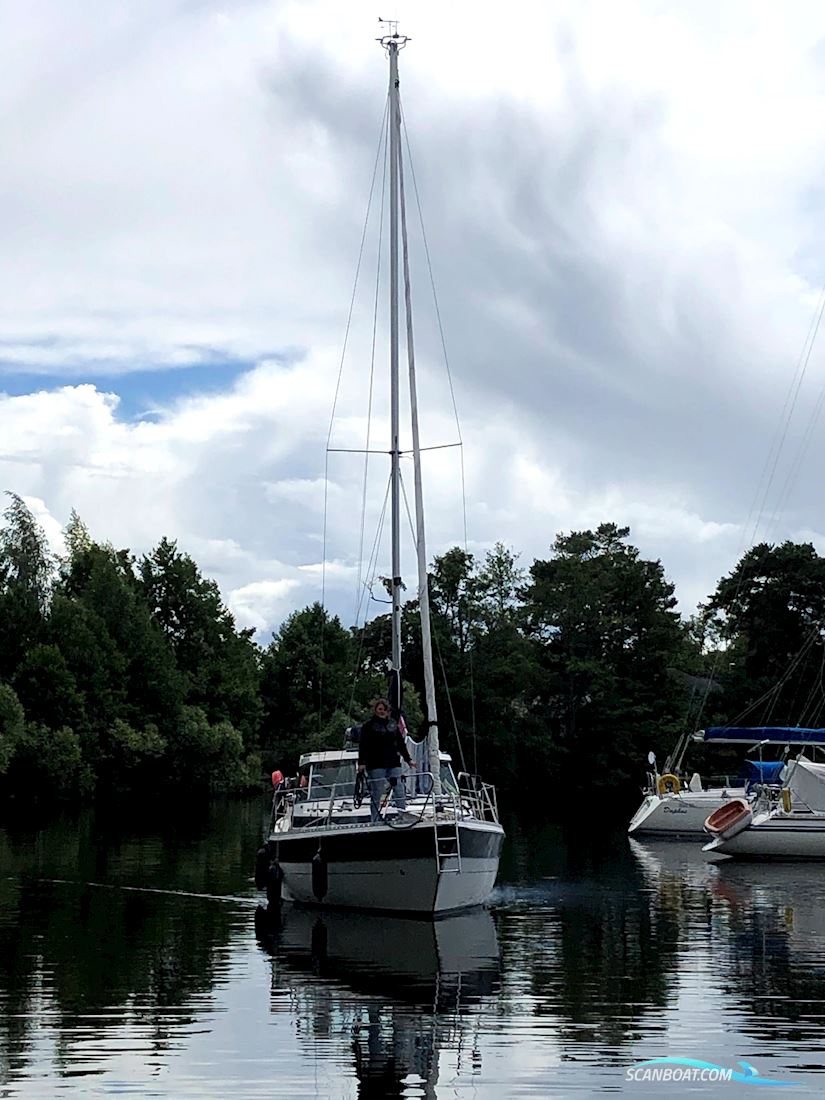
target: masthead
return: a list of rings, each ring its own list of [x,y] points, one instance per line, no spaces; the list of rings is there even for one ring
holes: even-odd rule
[[[377,40],[387,51],[392,45],[398,50],[403,48],[410,40],[408,36],[403,35],[398,33],[398,20],[389,20],[379,17],[378,21],[384,32]]]

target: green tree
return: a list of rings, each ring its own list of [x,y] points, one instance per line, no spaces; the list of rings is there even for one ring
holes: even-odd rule
[[[15,675],[14,686],[28,720],[55,729],[63,726],[82,727],[85,718],[83,700],[77,690],[76,682],[57,646],[40,644],[31,648],[23,659]]]
[[[316,744],[338,709],[348,714],[353,685],[354,665],[353,641],[350,632],[344,629],[337,616],[331,617],[318,602],[289,616],[262,655],[261,687],[264,709],[265,746],[268,758],[282,766],[292,767],[310,740]],[[336,733],[322,736],[327,748],[341,747],[345,726]]]
[[[2,515],[6,524],[0,531],[0,670],[0,678],[10,680],[23,656],[42,636],[50,593],[53,570],[53,562],[44,533],[23,500],[15,493],[7,493],[11,502]]]
[[[684,690],[668,671],[683,660],[684,635],[675,607],[674,586],[666,580],[661,562],[645,560],[627,541],[630,531],[605,522],[596,529],[557,536],[551,559],[535,562],[530,570],[531,582],[525,594],[527,628],[538,645],[543,675],[542,704],[558,764],[570,786],[590,785],[594,768],[606,784],[617,785],[631,778],[648,748],[663,750],[670,745],[683,716]]]
[[[746,724],[819,724],[825,708],[825,561],[810,543],[799,544],[787,541],[778,546],[760,544],[747,551],[730,574],[719,581],[715,593],[701,611],[707,645],[716,646],[717,658],[713,663],[725,692],[722,698],[726,720]]]
[[[87,528],[76,511],[72,508],[69,521],[64,529],[63,534],[68,553],[67,558],[61,563],[64,568],[77,561],[88,551],[92,549],[93,541]]]
[[[481,618],[487,629],[494,629],[507,622],[514,624],[520,623],[522,615],[521,598],[526,576],[525,570],[517,566],[519,555],[498,541],[492,550],[486,552],[483,568],[477,574],[476,588],[481,608]]]
[[[69,598],[58,588],[51,602],[46,635],[52,646],[58,647],[66,666],[73,678],[76,690],[82,698],[86,729],[90,736],[98,736],[127,710],[126,683],[127,660],[111,636],[103,618],[80,598]]]
[[[80,791],[83,772],[82,748],[79,738],[71,727],[63,726],[55,729],[39,722],[26,722],[24,731],[8,771],[8,786],[10,790],[26,792],[43,791],[50,799],[56,796],[76,795]]]
[[[233,617],[223,603],[216,582],[203,577],[192,557],[178,551],[176,543],[164,538],[153,552],[142,559],[139,566],[141,589],[155,622],[160,626],[174,653],[178,670],[186,677],[186,705],[202,707],[213,721],[225,720],[241,731],[250,746],[256,743],[262,715],[258,681],[259,676],[258,655],[250,630],[237,631]]]
[[[217,793],[237,790],[260,779],[260,765],[258,759],[245,757],[243,739],[239,731],[226,721],[211,723],[202,708],[185,705],[181,711],[176,732],[170,748],[169,766],[177,784],[189,790],[203,788]]]
[[[138,730],[152,723],[166,739],[173,734],[184,698],[185,680],[177,670],[174,652],[162,631],[152,617],[134,573],[132,556],[126,551],[92,543],[88,548],[80,548],[68,563],[58,590],[65,596],[82,604],[94,617],[88,621],[100,624],[108,637],[104,644],[108,652],[110,641],[122,660],[123,703],[117,716]]]
[[[9,684],[0,683],[0,775],[5,774],[21,740],[24,732],[25,716],[23,708],[13,688]]]
[[[121,719],[116,718],[101,730],[97,746],[96,775],[98,782],[106,792],[116,792],[153,786],[159,777],[160,770],[159,763],[166,750],[166,743],[154,725],[150,723],[141,729],[136,729]]]
[[[471,644],[473,630],[478,621],[479,611],[479,588],[473,555],[457,546],[443,554],[435,557],[429,578],[430,602],[448,626],[449,639],[462,655]]]

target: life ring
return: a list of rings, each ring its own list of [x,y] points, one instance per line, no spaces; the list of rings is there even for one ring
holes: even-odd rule
[[[675,774],[668,773],[659,777],[657,788],[660,796],[670,793],[677,794],[681,791],[681,783],[679,778]]]

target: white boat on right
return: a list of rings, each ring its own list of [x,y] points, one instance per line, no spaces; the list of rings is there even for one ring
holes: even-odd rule
[[[763,789],[751,806],[743,800],[736,800],[711,814],[706,823],[706,830],[713,838],[702,849],[707,854],[754,860],[825,860],[825,765],[800,756],[789,763],[783,787],[779,789]]]
[[[684,734],[665,763],[663,774],[658,773],[653,752],[648,757],[650,768],[641,804],[629,823],[627,834],[638,837],[681,838],[704,835],[704,825],[710,813],[736,799],[750,799],[762,785],[778,785],[778,776],[793,747],[825,751],[825,730],[796,727],[753,727],[719,726]],[[746,759],[733,767],[734,776],[701,777],[700,772],[685,768],[685,758],[691,744],[730,749],[735,746],[746,749]]]

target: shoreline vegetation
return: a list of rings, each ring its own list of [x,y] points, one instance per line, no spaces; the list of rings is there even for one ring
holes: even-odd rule
[[[432,561],[430,582],[442,743],[463,770],[478,771],[496,782],[505,801],[519,791],[547,805],[588,788],[631,798],[642,781],[649,749],[662,759],[686,725],[729,723],[818,725],[825,710],[825,562],[808,543],[761,544],[749,550],[693,617],[682,619],[661,562],[642,559],[625,529],[606,522],[596,529],[557,535],[548,557],[522,569],[517,553],[499,543],[480,560],[456,546]],[[382,614],[351,630],[316,603],[292,613],[264,647],[236,625],[215,584],[167,537],[144,557],[94,540],[74,511],[65,531],[66,557],[54,559],[43,532],[22,499],[11,492],[0,530],[0,795],[6,802],[39,797],[79,804],[105,794],[193,792],[232,794],[256,788],[274,767],[292,771],[301,751],[340,746],[346,726],[363,718],[373,697],[385,692],[390,618]],[[414,737],[424,730],[421,654],[416,602],[404,607],[405,715]]]

